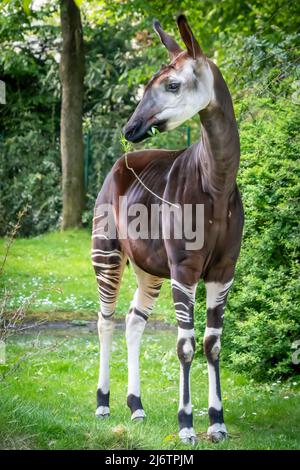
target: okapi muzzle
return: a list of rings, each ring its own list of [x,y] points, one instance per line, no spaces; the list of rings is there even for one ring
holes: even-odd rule
[[[154,128],[162,132],[166,129],[166,121],[159,121],[155,116],[159,111],[159,107],[155,100],[153,96],[152,90],[146,90],[146,91],[142,99],[138,105],[135,111],[123,129],[124,135],[127,140],[134,143],[140,142],[147,138],[151,136],[153,128]]]

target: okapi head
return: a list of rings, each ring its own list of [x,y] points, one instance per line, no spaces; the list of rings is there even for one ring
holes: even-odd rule
[[[135,111],[124,128],[125,139],[132,142],[140,142],[149,136],[149,131],[154,127],[161,132],[175,128],[200,111],[206,108],[213,98],[213,75],[207,59],[194,36],[183,14],[176,18],[181,37],[186,47],[186,51],[182,50],[175,40],[164,31],[158,21],[154,21],[154,28],[161,41],[168,50],[171,61],[169,65],[163,65],[159,71],[154,75],[145,88],[144,94]]]

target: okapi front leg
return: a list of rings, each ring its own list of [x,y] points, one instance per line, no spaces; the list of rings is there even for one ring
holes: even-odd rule
[[[210,423],[207,433],[211,440],[217,442],[227,437],[227,431],[224,422],[223,411],[221,397],[221,390],[219,370],[219,355],[221,347],[221,338],[225,305],[228,292],[233,280],[226,283],[214,282],[208,282],[205,284],[206,288],[207,302],[207,324],[204,339],[204,350],[208,363],[209,393],[209,406],[208,411]]]
[[[179,399],[178,417],[179,431],[179,436],[182,442],[186,444],[195,444],[196,440],[196,434],[193,428],[193,421],[191,397],[190,386],[190,371],[195,349],[194,320],[194,313],[193,315],[196,285],[189,286],[172,279],[172,291],[178,325],[177,353],[180,363],[180,376]]]
[[[139,369],[139,357],[141,340],[147,320],[152,310],[155,301],[159,294],[163,279],[146,273],[135,265],[133,265],[137,278],[138,287],[135,293],[134,298],[131,304],[129,312],[126,318],[126,338],[128,353],[128,385],[127,404],[130,409],[132,420],[142,420],[146,417],[141,400]]]

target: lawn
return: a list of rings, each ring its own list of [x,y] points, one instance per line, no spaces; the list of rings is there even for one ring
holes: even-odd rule
[[[28,355],[16,370],[1,382],[0,415],[0,448],[5,449],[184,449],[177,439],[178,362],[176,354],[176,331],[155,331],[148,329],[144,336],[141,354],[141,377],[143,401],[147,416],[145,423],[131,423],[129,410],[126,405],[127,368],[126,363],[126,347],[123,331],[116,329],[113,347],[113,356],[111,372],[111,417],[107,420],[99,420],[94,417],[95,405],[95,395],[98,367],[98,346],[96,332],[83,327],[76,327],[66,330],[45,330],[39,333],[9,339],[7,346],[7,363],[1,370],[9,370],[23,355]],[[300,420],[299,393],[293,383],[287,384],[276,383],[259,385],[222,367],[222,376],[225,414],[227,425],[231,438],[220,444],[213,444],[204,439],[208,423],[207,408],[207,371],[205,362],[195,359],[192,370],[192,386],[195,428],[199,435],[198,449],[299,449],[299,426]]]
[[[141,369],[142,393],[147,419],[144,423],[131,423],[129,410],[126,405],[127,369],[124,333],[120,327],[116,328],[113,347],[111,391],[111,418],[103,421],[94,418],[96,388],[98,369],[98,343],[96,329],[76,325],[86,325],[86,320],[97,318],[98,300],[94,275],[90,260],[90,233],[84,229],[65,233],[55,232],[29,239],[17,239],[10,249],[4,271],[0,279],[2,292],[10,291],[9,307],[13,309],[28,302],[27,319],[64,320],[63,328],[43,326],[39,331],[31,330],[8,339],[6,347],[6,364],[0,365],[0,448],[7,449],[180,449],[185,448],[177,439],[177,416],[179,371],[176,349],[176,329],[164,328],[164,321],[174,318],[169,283],[165,282],[153,313],[158,329],[148,327],[143,339],[141,355]],[[195,427],[199,435],[198,449],[299,449],[300,414],[299,399],[299,381],[258,384],[244,376],[235,374],[221,365],[225,415],[230,437],[228,441],[215,445],[206,440],[205,433],[208,424],[207,407],[207,370],[205,361],[196,357],[192,370],[192,385]],[[126,268],[117,307],[117,318],[123,319],[135,290],[135,279],[131,268]],[[6,240],[0,240],[0,251],[5,254]]]
[[[9,252],[3,275],[0,279],[0,289],[6,287],[12,294],[9,306],[14,308],[27,301],[32,297],[28,307],[28,316],[44,318],[43,314],[48,312],[47,318],[51,320],[66,318],[74,318],[74,311],[76,318],[92,319],[96,317],[99,306],[96,283],[90,257],[91,243],[91,236],[89,230],[74,230],[66,232],[54,232],[28,239],[17,239],[13,244]],[[123,315],[127,312],[135,290],[135,276],[131,267],[126,267],[118,300],[117,313]],[[167,280],[162,287],[160,296],[156,303],[153,313],[157,317],[164,318],[173,311],[169,284]],[[0,242],[0,260],[5,251],[6,242],[3,238]]]

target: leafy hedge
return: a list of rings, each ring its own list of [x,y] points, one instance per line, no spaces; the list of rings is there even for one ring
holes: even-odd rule
[[[223,356],[236,371],[245,371],[260,380],[289,376],[299,372],[299,367],[292,362],[292,343],[300,338],[299,247],[299,196],[300,192],[299,165],[299,152],[300,148],[299,131],[300,124],[299,105],[299,53],[295,47],[298,37],[277,31],[274,38],[248,37],[241,41],[236,39],[229,44],[228,52],[232,62],[225,65],[225,74],[231,71],[229,81],[237,95],[236,104],[241,140],[241,164],[238,180],[242,195],[245,211],[245,225],[241,255],[237,267],[235,283],[229,298],[224,331]],[[237,76],[241,83],[233,84]]]
[[[299,152],[299,133],[300,119],[298,106],[285,100],[278,100],[275,104],[268,100],[256,100],[256,117],[243,122],[240,127],[242,156],[238,182],[242,195],[245,212],[245,226],[241,253],[236,272],[234,285],[229,296],[225,317],[224,334],[222,340],[222,355],[224,362],[228,363],[237,371],[247,372],[257,379],[266,379],[284,377],[299,372],[299,367],[292,363],[292,343],[300,339],[299,246],[299,191],[300,187],[298,158]],[[205,322],[204,289],[200,288],[197,298],[196,313],[197,327],[202,337]]]
[[[298,106],[286,100],[277,100],[276,104],[264,99],[260,110],[254,120],[244,122],[241,127],[242,161],[239,182],[243,197],[246,218],[243,246],[236,276],[236,285],[230,298],[228,307],[228,322],[226,328],[227,341],[226,352],[235,369],[249,371],[254,377],[265,378],[287,375],[297,370],[291,361],[292,351],[292,342],[300,338],[300,300],[298,284],[299,280],[299,191],[300,187],[298,155],[299,149],[299,133],[300,119]]]

